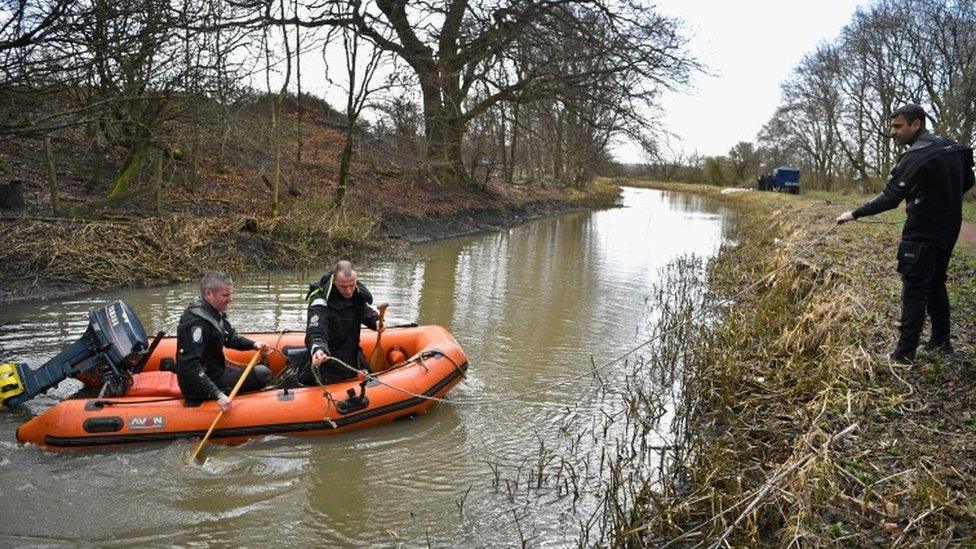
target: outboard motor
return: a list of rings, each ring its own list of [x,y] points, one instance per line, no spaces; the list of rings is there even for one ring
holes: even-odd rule
[[[29,400],[55,386],[68,377],[83,374],[101,376],[107,387],[124,388],[133,370],[138,371],[153,348],[147,347],[147,338],[144,327],[130,307],[119,299],[110,305],[89,311],[89,327],[77,341],[39,368],[33,370],[25,363],[0,363],[0,407],[18,405]],[[153,346],[159,342],[158,336]]]

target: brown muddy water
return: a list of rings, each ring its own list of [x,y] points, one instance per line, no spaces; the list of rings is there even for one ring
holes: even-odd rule
[[[19,408],[0,410],[0,545],[117,545],[456,546],[575,546],[600,540],[598,521],[602,460],[609,439],[602,419],[622,412],[627,371],[640,352],[591,376],[590,364],[603,364],[646,338],[656,313],[650,295],[681,271],[667,268],[680,258],[713,258],[723,240],[728,212],[702,198],[659,191],[627,188],[621,208],[541,219],[509,230],[444,240],[415,247],[409,257],[360,265],[360,275],[378,301],[389,301],[389,320],[447,325],[466,351],[471,365],[468,377],[426,416],[358,432],[321,438],[268,437],[237,446],[213,446],[204,466],[187,465],[185,457],[191,442],[72,454],[53,454],[15,442],[15,429],[32,415],[71,395],[81,385],[72,379]],[[89,309],[120,297],[132,306],[151,334],[163,329],[172,334],[181,311],[194,295],[193,284],[85,295],[63,300],[16,304],[0,308],[0,358],[38,366],[84,332]],[[303,329],[307,282],[320,273],[256,273],[239,279],[229,317],[240,332]]]

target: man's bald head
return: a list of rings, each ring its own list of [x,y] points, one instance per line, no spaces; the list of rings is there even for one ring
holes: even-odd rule
[[[351,298],[355,291],[357,286],[358,276],[351,261],[345,260],[338,260],[333,267],[334,285],[339,291],[341,296],[346,299]]]
[[[351,276],[355,273],[355,269],[352,262],[348,260],[339,260],[334,264],[333,268],[333,272],[337,274],[341,273],[345,276]]]

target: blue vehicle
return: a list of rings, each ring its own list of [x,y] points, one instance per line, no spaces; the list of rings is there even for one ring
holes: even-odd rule
[[[774,169],[772,175],[772,190],[788,192],[792,194],[799,194],[799,189],[800,171],[796,168],[788,166],[781,166]]]

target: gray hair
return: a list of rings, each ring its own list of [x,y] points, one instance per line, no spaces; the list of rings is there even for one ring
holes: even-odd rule
[[[206,273],[199,283],[200,295],[203,296],[208,290],[212,291],[216,291],[225,286],[234,286],[234,282],[230,276],[220,271],[212,271],[207,273]]]
[[[348,260],[339,260],[334,264],[333,268],[333,272],[336,276],[340,273],[344,276],[348,277],[353,275],[355,272],[355,268],[352,262]]]

